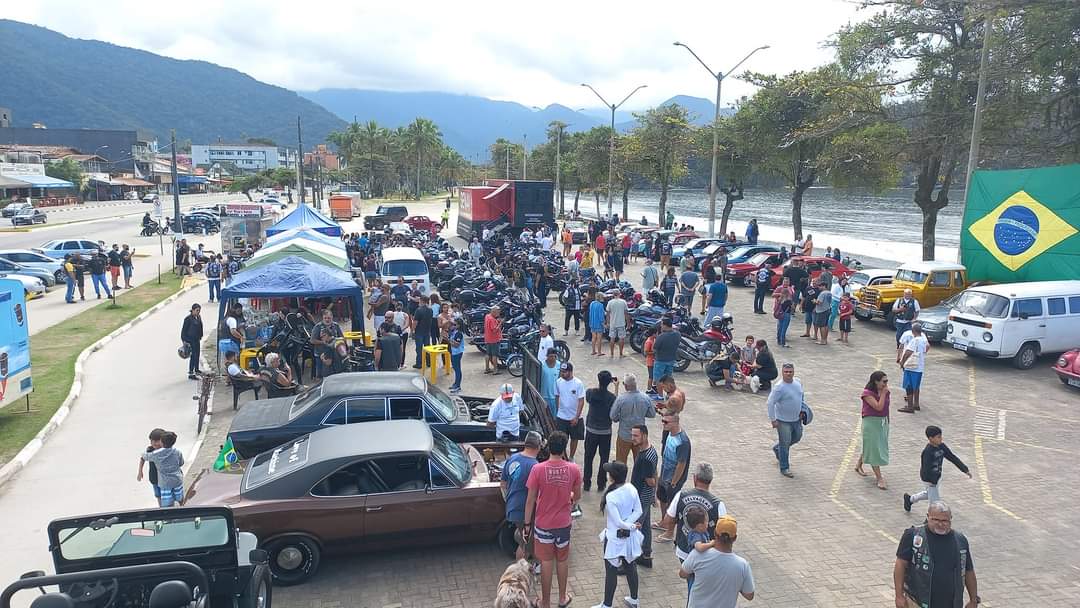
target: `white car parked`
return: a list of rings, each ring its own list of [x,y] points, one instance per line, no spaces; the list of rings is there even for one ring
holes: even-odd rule
[[[29,300],[43,296],[46,292],[46,285],[38,278],[26,275],[11,273],[0,274],[0,278],[5,278],[19,280],[23,284],[27,300]]]

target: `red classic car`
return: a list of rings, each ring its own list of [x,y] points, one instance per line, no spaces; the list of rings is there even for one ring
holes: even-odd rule
[[[428,231],[432,236],[436,236],[442,229],[441,223],[426,216],[408,216],[403,220],[413,231]]]
[[[768,252],[764,252],[753,255],[745,262],[728,264],[725,279],[730,282],[743,285],[749,287],[754,285],[754,277],[758,270],[764,267],[771,269],[781,268],[780,254],[777,252],[772,253]]]
[[[795,260],[801,260],[804,264],[804,268],[809,274],[811,281],[816,281],[823,271],[828,270],[835,279],[850,277],[855,271],[848,268],[840,262],[828,257],[802,256],[797,256],[786,261],[783,265],[772,267],[773,275],[771,281],[771,288],[779,286],[782,280],[784,270]]]
[[[1064,352],[1057,360],[1053,368],[1061,382],[1071,386],[1080,388],[1080,348]]]

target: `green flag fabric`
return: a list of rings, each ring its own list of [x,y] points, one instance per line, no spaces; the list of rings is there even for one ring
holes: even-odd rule
[[[968,270],[968,280],[1001,283],[1053,280],[1080,279],[1080,164],[1044,168],[995,171],[975,171],[969,185],[961,235],[961,260]]]
[[[213,468],[216,471],[233,470],[237,465],[239,458],[234,449],[231,438],[227,437],[226,441],[222,447],[217,458],[214,463]]]

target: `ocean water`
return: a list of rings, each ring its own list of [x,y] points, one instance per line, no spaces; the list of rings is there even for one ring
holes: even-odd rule
[[[913,201],[914,189],[895,189],[882,193],[836,190],[826,186],[808,189],[804,195],[802,214],[804,234],[813,234],[815,248],[823,251],[827,246],[839,247],[843,253],[897,262],[921,260],[921,212]],[[789,243],[795,238],[791,222],[791,190],[746,190],[744,200],[735,202],[728,228],[741,238],[750,219],[757,217],[761,241]],[[964,191],[958,189],[951,192],[949,205],[939,213],[936,234],[937,238],[936,259],[948,261],[956,260],[963,210]],[[691,223],[699,233],[707,233],[708,195],[705,190],[671,190],[667,207],[676,215],[676,223]],[[632,191],[629,195],[630,219],[640,219],[644,214],[652,224],[657,219],[659,191]],[[590,215],[595,212],[595,202],[584,194],[578,204],[581,211]],[[717,201],[717,230],[725,200],[720,196]],[[617,212],[621,212],[621,199],[617,193],[612,207]],[[601,194],[601,211],[606,213],[606,197]]]

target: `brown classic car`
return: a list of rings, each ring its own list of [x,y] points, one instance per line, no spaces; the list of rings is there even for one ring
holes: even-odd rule
[[[414,544],[419,537],[425,542],[450,543],[495,539],[503,524],[505,504],[499,485],[499,469],[511,449],[502,444],[456,444],[418,419],[328,427],[303,436],[253,458],[242,473],[202,471],[189,491],[187,504],[226,505],[232,509],[237,526],[258,536],[261,547],[268,551],[271,572],[277,584],[288,585],[305,581],[316,572],[323,553],[372,551]]]

